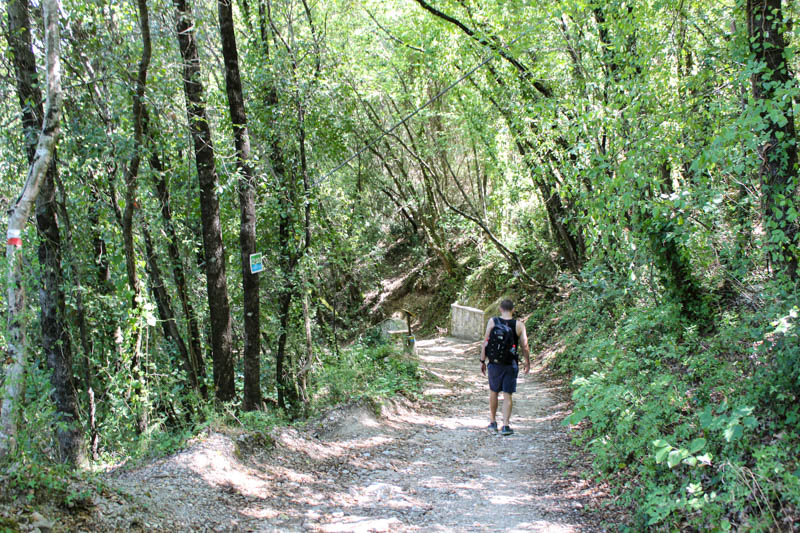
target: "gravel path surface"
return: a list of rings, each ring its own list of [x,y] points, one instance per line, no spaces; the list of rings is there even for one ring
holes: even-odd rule
[[[447,338],[418,342],[418,353],[422,366],[431,376],[426,382],[423,401],[392,401],[378,417],[369,405],[355,404],[334,410],[305,429],[284,428],[273,432],[273,447],[251,436],[232,437],[214,433],[177,454],[136,470],[109,474],[108,483],[127,497],[110,497],[98,502],[93,516],[75,527],[86,530],[309,532],[491,532],[583,532],[602,531],[600,524],[611,516],[597,508],[605,494],[581,478],[566,431],[560,424],[569,406],[534,375],[520,376],[511,424],[516,434],[506,437],[488,432],[488,387],[477,362],[478,346]]]

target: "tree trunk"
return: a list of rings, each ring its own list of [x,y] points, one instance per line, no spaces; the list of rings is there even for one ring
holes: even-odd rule
[[[84,374],[89,402],[91,439],[90,448],[94,460],[97,456],[99,451],[99,434],[96,423],[96,402],[105,396],[104,384],[102,380],[98,380],[96,390],[92,385],[92,378],[95,374],[95,367],[91,360],[91,354],[96,354],[100,357],[105,356],[105,364],[108,368],[111,364],[110,355],[113,351],[116,362],[121,359],[120,347],[122,334],[120,324],[116,321],[108,303],[108,298],[101,298],[100,303],[101,322],[100,335],[95,334],[94,342],[86,353],[84,363]],[[88,177],[91,194],[91,204],[88,210],[88,219],[92,234],[94,271],[97,291],[100,295],[107,296],[112,292],[111,272],[105,240],[100,230],[100,207],[102,200],[96,186],[96,177],[90,173]]]
[[[92,241],[94,249],[94,258],[96,279],[98,288],[102,294],[107,294],[111,292],[111,271],[109,262],[106,242],[102,234],[99,230],[100,226],[100,205],[102,201],[99,192],[93,183],[89,184],[92,197],[88,212],[89,223],[92,229]],[[97,178],[90,174],[88,179],[93,182]]]
[[[244,338],[244,383],[243,410],[257,410],[261,403],[260,376],[260,326],[259,281],[258,274],[250,273],[249,256],[256,252],[256,226],[254,176],[248,161],[250,157],[250,141],[240,75],[231,0],[218,0],[218,9],[222,50],[225,66],[226,88],[230,114],[233,127],[239,177],[240,226],[241,267],[243,288]]]
[[[138,174],[140,165],[143,136],[143,108],[148,69],[152,52],[151,45],[148,8],[145,0],[137,0],[143,48],[138,68],[132,110],[134,127],[133,154],[124,173],[125,189],[125,208],[121,218],[127,277],[132,294],[131,312],[136,316],[141,303],[141,287],[136,268],[136,257],[134,245],[133,226],[134,211],[138,208],[136,194]],[[135,327],[134,351],[131,361],[131,370],[136,381],[141,382],[140,348],[143,323],[139,318]],[[139,401],[134,402],[137,420],[137,429],[141,434],[145,431],[147,424],[147,407]]]
[[[398,136],[385,129],[379,118],[378,114],[369,103],[361,99],[370,119],[384,134],[393,138],[419,163],[422,176],[423,193],[418,193],[412,185],[408,187],[415,198],[418,206],[414,211],[414,219],[418,220],[423,236],[430,247],[438,257],[449,276],[455,275],[457,263],[447,245],[447,237],[441,229],[439,207],[436,201],[435,187],[431,183],[436,179],[431,177],[429,167],[420,155],[423,151],[418,147],[417,138],[407,124],[403,124],[410,146]],[[388,160],[393,160],[403,178],[410,184],[412,180],[400,157],[390,157],[381,155],[379,150],[372,148],[371,152],[377,156],[395,183],[400,194],[404,196],[404,188],[399,179],[392,170]],[[394,153],[387,140],[384,144],[389,155]],[[401,109],[392,101],[395,111],[399,113]]]
[[[308,168],[306,148],[305,109],[303,102],[303,96],[298,90],[295,95],[297,107],[298,127],[298,137],[303,187],[304,219],[304,244],[301,255],[307,256],[311,246],[311,191]],[[303,282],[299,285],[302,292],[302,305],[305,335],[305,361],[299,366],[297,384],[300,398],[306,405],[309,401],[307,389],[307,377],[312,367],[314,358],[312,332],[309,305],[309,297],[306,285],[306,276],[304,273]],[[311,20],[307,4],[304,3],[309,21]]]
[[[553,96],[553,91],[541,81],[533,79],[533,72],[519,60],[515,58],[506,50],[498,36],[490,34],[485,37],[485,31],[477,32],[459,20],[437,9],[423,0],[415,0],[423,9],[457,27],[464,33],[481,45],[493,51],[514,67],[517,72],[517,76],[521,83],[521,87],[526,98],[532,97],[528,87],[535,89],[539,95],[548,98]]]
[[[41,287],[39,293],[42,335],[42,348],[51,371],[52,397],[55,404],[58,419],[55,425],[60,459],[73,465],[81,465],[85,459],[85,454],[82,429],[79,420],[77,395],[73,377],[71,340],[67,329],[65,311],[64,278],[62,273],[61,242],[55,208],[55,160],[53,160],[41,187],[36,203],[36,217],[40,240],[38,253],[41,270]]]
[[[195,159],[199,179],[202,228],[210,318],[214,384],[216,397],[219,401],[232,401],[235,396],[235,390],[232,346],[232,330],[225,269],[225,257],[221,231],[217,192],[218,184],[211,133],[205,107],[204,91],[200,74],[200,62],[194,32],[194,26],[186,0],[173,0],[177,15],[176,30],[183,62],[183,78],[188,120],[194,145]]]
[[[198,387],[203,398],[207,399],[206,373],[201,344],[197,317],[188,293],[185,271],[178,245],[178,239],[172,218],[170,193],[167,169],[153,146],[150,156],[150,165],[156,173],[154,177],[156,192],[167,237],[167,252],[171,264],[173,277],[187,324],[189,343],[187,347],[192,367],[193,382]],[[148,128],[149,124],[147,112],[145,108],[145,132],[149,137]],[[154,140],[150,137],[151,144],[155,144]]]
[[[278,191],[280,195],[279,206],[280,212],[278,232],[278,240],[283,249],[280,257],[281,277],[283,282],[278,299],[280,330],[277,341],[276,362],[276,377],[278,406],[283,409],[297,409],[297,390],[292,382],[293,374],[291,365],[286,353],[292,301],[297,285],[294,275],[297,263],[298,255],[294,250],[291,235],[294,230],[293,217],[293,212],[295,204],[294,181],[290,176],[285,181],[285,190]]]
[[[313,344],[313,340],[308,292],[304,291],[302,302],[302,307],[304,323],[305,343],[305,359],[298,372],[298,387],[301,400],[307,404],[310,400],[308,393],[308,376],[313,366],[314,359]]]
[[[138,309],[139,304],[140,284],[136,268],[136,261],[133,237],[133,221],[134,211],[137,207],[136,193],[138,173],[140,165],[143,134],[143,102],[147,78],[147,73],[151,56],[151,44],[149,24],[149,16],[146,0],[138,0],[139,15],[143,46],[133,98],[133,108],[132,112],[134,128],[133,153],[125,172],[125,207],[122,219],[122,228],[126,267],[129,286],[133,293],[132,310]]]
[[[278,313],[281,326],[277,336],[275,355],[275,378],[278,406],[285,411],[290,405],[294,406],[296,398],[296,390],[290,383],[290,373],[286,364],[286,350],[293,289],[291,275],[294,269],[293,254],[291,250],[290,234],[292,230],[292,211],[294,203],[294,181],[287,173],[287,167],[280,138],[277,133],[277,121],[273,121],[273,128],[269,133],[271,170],[274,181],[281,185],[277,191],[279,212],[278,233],[278,241],[283,248],[280,258],[281,278],[283,282],[278,298]],[[265,58],[270,61],[270,42],[268,14],[263,0],[259,0],[258,6],[259,29]],[[266,107],[270,110],[272,118],[279,116],[279,97],[276,84],[271,80],[264,86]]]
[[[165,338],[173,344],[177,350],[191,384],[196,390],[197,386],[197,375],[185,343],[179,332],[172,307],[170,303],[170,298],[165,287],[150,233],[145,224],[142,228],[146,251],[146,261],[149,283],[157,308],[161,320]]]
[[[59,132],[62,99],[60,58],[59,13],[61,8],[59,0],[42,0],[45,41],[46,75],[47,82],[46,99],[42,128],[37,143],[36,149],[21,193],[9,211],[6,254],[8,271],[6,284],[8,325],[7,348],[11,364],[5,375],[2,394],[3,403],[0,412],[0,460],[6,458],[16,445],[17,430],[16,415],[21,397],[26,360],[24,319],[25,307],[22,277],[22,234],[33,206],[52,161]]]
[[[532,149],[534,143],[529,140],[527,134],[515,121],[509,109],[503,106],[494,98],[489,96],[491,103],[500,112],[511,132],[516,148],[522,159],[523,163],[530,173],[532,180],[540,191],[547,215],[550,229],[553,234],[553,239],[559,248],[569,269],[578,276],[582,267],[585,252],[585,244],[579,227],[572,230],[563,222],[568,212],[556,187],[538,175],[535,161],[531,159],[537,151]],[[494,80],[499,87],[506,87],[503,81],[493,67],[487,66]]]
[[[295,408],[296,394],[296,390],[292,385],[289,378],[289,373],[285,367],[286,359],[286,349],[288,337],[288,327],[290,315],[292,295],[292,288],[284,287],[279,298],[279,316],[281,329],[277,341],[276,364],[277,399],[279,408],[286,410],[290,407]]]
[[[645,210],[641,210],[640,217],[648,219],[648,227],[644,232],[650,243],[653,260],[662,278],[665,288],[673,300],[680,303],[682,314],[691,320],[696,322],[707,318],[707,311],[704,306],[703,290],[693,272],[687,247],[679,240],[680,231],[676,228],[673,220],[663,216],[656,218]],[[659,183],[651,190],[647,192],[648,196],[674,193],[669,162],[665,160],[658,166]]]
[[[534,178],[542,196],[550,224],[557,234],[556,240],[570,270],[575,274],[579,274],[582,266],[585,246],[581,233],[577,231],[571,232],[566,223],[568,212],[556,187],[551,186],[548,181]]]
[[[41,287],[39,293],[42,336],[42,348],[51,373],[52,394],[59,420],[56,429],[60,459],[75,465],[83,463],[84,457],[81,429],[78,421],[77,400],[72,377],[72,350],[65,322],[65,304],[61,261],[62,250],[57,218],[55,196],[55,184],[57,169],[54,157],[43,180],[36,204],[36,214],[39,243],[38,253],[41,270]],[[36,147],[35,142],[37,131],[41,129],[43,110],[41,102],[41,92],[38,86],[35,59],[32,47],[27,0],[12,0],[9,4],[9,43],[13,54],[18,96],[20,102],[24,135],[27,145],[27,156],[29,165],[33,162]]]
[[[74,285],[75,311],[81,348],[83,352],[82,365],[84,384],[86,390],[88,407],[88,422],[90,434],[90,444],[89,448],[92,460],[97,460],[99,456],[99,436],[96,418],[96,405],[93,378],[95,371],[91,358],[95,344],[90,340],[83,297],[82,274],[71,243],[74,242],[74,234],[66,204],[66,190],[61,180],[57,176],[58,204],[59,214],[61,218],[66,238],[64,244],[64,254],[68,259]]]
[[[781,0],[748,0],[746,10],[750,48],[754,65],[764,65],[752,74],[751,79],[753,94],[766,128],[764,132],[768,137],[759,149],[763,223],[767,236],[767,260],[773,267],[773,275],[783,275],[796,282],[798,275],[798,220],[789,220],[791,210],[796,209],[797,173],[796,166],[798,162],[795,125],[793,113],[793,99],[785,97],[785,91],[795,84],[788,66],[789,57],[786,52],[785,26]]]

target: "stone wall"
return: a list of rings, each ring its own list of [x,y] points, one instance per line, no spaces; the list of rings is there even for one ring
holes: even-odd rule
[[[482,338],[486,324],[484,318],[484,314],[482,310],[453,303],[451,306],[451,325],[449,334],[454,337],[470,340],[479,340]]]

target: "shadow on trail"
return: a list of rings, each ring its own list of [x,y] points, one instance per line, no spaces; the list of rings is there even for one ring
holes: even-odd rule
[[[485,428],[488,421],[488,387],[478,365],[478,344],[448,339],[437,339],[418,342],[418,358],[430,378],[423,386],[423,398],[416,401],[391,401],[380,419],[366,406],[352,405],[334,410],[308,429],[281,428],[274,433],[275,446],[269,449],[251,448],[217,433],[187,450],[142,469],[113,476],[113,484],[132,493],[149,512],[149,531],[304,531],[335,532],[416,531],[469,532],[598,531],[597,518],[586,513],[585,506],[598,494],[570,463],[572,455],[565,430],[560,424],[568,409],[547,386],[532,376],[520,376],[511,423],[516,433],[508,438],[489,433]]]

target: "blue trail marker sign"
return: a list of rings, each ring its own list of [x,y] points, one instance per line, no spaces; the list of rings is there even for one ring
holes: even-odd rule
[[[262,258],[262,253],[255,253],[250,255],[250,268],[251,274],[255,274],[260,272],[264,270]]]

